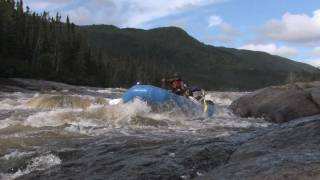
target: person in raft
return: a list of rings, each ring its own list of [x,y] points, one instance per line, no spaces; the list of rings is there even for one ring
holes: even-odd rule
[[[179,73],[177,71],[175,74],[174,72],[173,78],[167,79],[163,78],[162,81],[162,87],[164,88],[168,86],[171,90],[172,92],[178,95],[186,95],[187,90],[187,86],[185,82],[182,79]]]

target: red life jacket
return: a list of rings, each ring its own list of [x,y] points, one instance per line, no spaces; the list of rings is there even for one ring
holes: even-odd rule
[[[173,90],[174,89],[182,89],[180,90],[184,89],[184,84],[182,80],[174,80],[172,83]]]

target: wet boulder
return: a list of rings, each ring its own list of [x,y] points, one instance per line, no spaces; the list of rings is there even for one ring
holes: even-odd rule
[[[318,145],[320,142],[320,122],[319,120],[320,116],[289,122],[262,135],[252,139],[238,147],[236,151],[231,155],[228,162],[212,170],[208,173],[198,178],[200,180],[216,180],[231,180],[235,179],[240,180],[267,180],[271,179],[286,180],[293,180],[320,179],[320,146]]]
[[[269,87],[255,91],[238,99],[231,104],[230,109],[237,115],[244,117],[258,117],[264,118],[269,121],[279,123],[285,122],[301,117],[310,116],[320,114],[320,83],[316,82],[310,83],[301,83],[291,84],[283,86],[277,86]]]
[[[320,88],[313,88],[309,90],[311,94],[312,99],[319,107],[320,105]]]

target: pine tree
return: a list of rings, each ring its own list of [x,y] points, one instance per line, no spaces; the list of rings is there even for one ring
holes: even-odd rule
[[[28,77],[62,81],[70,83],[81,83],[91,85],[118,86],[132,85],[135,81],[140,80],[146,82],[156,82],[161,74],[161,70],[166,69],[165,64],[158,67],[149,52],[149,48],[143,49],[139,52],[135,52],[131,44],[125,44],[124,47],[114,47],[114,51],[106,51],[106,49],[97,49],[90,46],[85,32],[81,30],[67,16],[65,23],[61,21],[61,15],[58,11],[54,17],[50,17],[49,13],[45,12],[38,14],[30,10],[28,6],[24,9],[24,4],[22,0],[0,0],[0,60],[7,66],[0,66],[0,76],[13,77]],[[122,50],[131,55],[122,55]],[[151,59],[147,63],[142,59]],[[161,53],[153,53],[160,57]]]

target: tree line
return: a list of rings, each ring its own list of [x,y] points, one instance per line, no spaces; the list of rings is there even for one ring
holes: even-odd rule
[[[304,82],[319,81],[320,79],[320,73],[319,71],[317,72],[312,73],[304,72],[293,72],[289,73],[288,78],[287,76],[287,81],[286,81],[287,83]]]
[[[227,48],[219,48],[205,45],[194,39],[181,29],[172,27],[143,30],[128,28],[122,29],[112,26],[102,25],[76,26],[67,16],[64,20],[59,12],[51,16],[48,12],[37,13],[25,6],[22,0],[0,0],[0,77],[18,77],[50,80],[82,85],[113,87],[128,87],[139,81],[148,84],[159,85],[161,77],[169,77],[175,71],[181,72],[185,80],[189,80],[190,84],[210,89],[228,90],[233,89],[250,90],[272,85],[298,81],[310,81],[320,79],[319,71],[313,72],[312,67],[302,64],[297,66],[290,60],[257,52],[243,51]]]
[[[147,62],[128,56],[112,56],[105,52],[100,48],[94,48],[89,45],[86,32],[72,23],[68,16],[64,22],[59,12],[54,16],[50,16],[48,12],[38,13],[33,11],[27,6],[25,7],[22,0],[17,1],[13,0],[0,0],[0,77],[13,77],[36,78],[59,81],[75,84],[102,86],[122,86],[127,87],[133,84],[137,81],[142,81],[146,83],[158,83],[160,78],[173,72],[172,68],[168,70],[164,64],[161,69],[155,62],[151,60]]]

